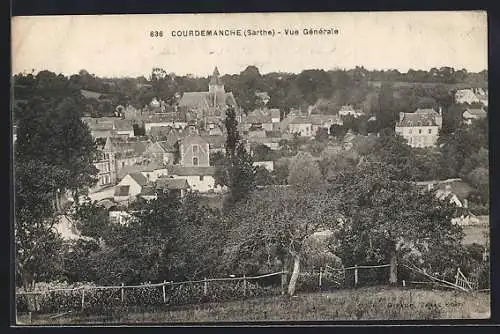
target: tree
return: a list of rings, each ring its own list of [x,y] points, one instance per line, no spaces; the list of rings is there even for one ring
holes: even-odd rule
[[[393,131],[386,129],[380,133],[380,136],[376,138],[371,156],[374,160],[386,163],[388,168],[391,168],[395,177],[401,180],[405,179],[408,180],[413,177],[411,167],[412,148],[408,145],[403,137],[393,133]]]
[[[247,197],[255,186],[255,169],[251,155],[247,151],[243,142],[241,141],[237,126],[236,114],[233,108],[227,108],[225,123],[227,133],[226,144],[226,163],[218,168],[217,177],[229,187],[230,195],[227,199],[226,206],[230,206]]]
[[[378,130],[380,131],[383,129],[393,129],[396,121],[396,116],[394,108],[395,101],[394,100],[394,89],[392,85],[387,83],[383,83],[381,87],[378,99],[378,103],[375,114],[377,120],[378,126]]]
[[[337,175],[343,173],[348,170],[356,167],[359,162],[361,157],[356,151],[352,150],[345,151],[345,150],[338,151],[334,151],[330,150],[329,152],[325,152],[322,156],[319,162],[320,169],[323,176],[326,180],[330,180],[334,179]]]
[[[465,180],[474,186],[480,196],[482,203],[489,203],[489,169],[482,167],[477,167],[470,172],[466,177]]]
[[[335,251],[342,259],[345,265],[378,263],[389,261],[390,267],[389,282],[394,285],[397,281],[397,267],[398,259],[403,259],[412,254],[423,254],[444,249],[451,251],[459,246],[463,235],[460,227],[452,224],[451,220],[457,213],[457,208],[447,201],[439,201],[432,192],[422,192],[410,182],[395,179],[391,169],[382,163],[374,163],[366,162],[339,175],[331,185],[330,191],[344,199],[340,205],[339,209],[344,218],[343,226],[334,237],[333,247]]]
[[[54,228],[59,218],[57,214],[62,212],[61,199],[67,190],[72,191],[76,202],[80,190],[94,184],[97,171],[93,165],[97,153],[96,146],[87,127],[80,119],[83,108],[80,92],[69,85],[68,81],[63,75],[58,76],[48,71],[41,71],[35,78],[31,97],[18,119],[18,137],[14,151],[15,159],[15,197],[16,273],[16,280],[27,288],[29,284],[36,280],[53,278],[61,268],[61,240]]]
[[[181,208],[181,221],[178,228],[179,233],[177,242],[175,248],[176,257],[180,263],[178,271],[186,279],[200,279],[207,277],[220,275],[221,270],[223,270],[224,259],[223,255],[224,247],[227,237],[227,222],[218,210],[209,208],[201,202],[199,195],[189,192],[183,200]]]
[[[273,154],[272,150],[266,145],[260,144],[252,148],[253,158],[256,161],[268,161],[273,160]]]
[[[324,184],[322,176],[319,168],[317,163],[311,154],[306,152],[299,152],[295,157],[291,158],[289,166],[288,184],[302,189],[314,191],[316,190]]]
[[[46,100],[35,97],[29,103],[19,120],[18,127],[18,134],[15,153],[18,160],[33,159],[61,169],[60,177],[64,174],[65,178],[59,177],[58,186],[61,192],[71,190],[76,201],[81,190],[85,190],[96,182],[97,169],[92,165],[97,156],[97,148],[88,128],[81,120],[81,109],[73,98],[65,98],[61,100]]]
[[[318,191],[310,193],[294,188],[271,187],[258,191],[254,191],[247,201],[241,203],[237,210],[232,210],[230,218],[234,223],[230,233],[227,247],[229,261],[234,264],[249,263],[248,259],[254,259],[258,254],[262,255],[259,262],[268,262],[271,267],[273,263],[280,264],[286,269],[293,269],[288,285],[288,292],[290,296],[294,295],[301,264],[304,254],[306,241],[313,234],[321,229],[335,229],[337,222],[335,215],[337,201],[335,197],[328,196],[325,192]],[[249,267],[239,269],[248,272]]]
[[[79,204],[72,216],[77,223],[76,228],[82,235],[98,240],[106,235],[109,230],[109,214],[105,208],[87,199],[87,200]]]
[[[345,126],[337,124],[333,124],[330,128],[330,133],[334,136],[339,139],[344,137],[347,134],[348,128]]]
[[[255,184],[259,186],[263,186],[270,185],[274,184],[274,180],[272,174],[266,168],[262,166],[258,166],[256,169],[255,174]]]
[[[327,128],[319,127],[315,135],[315,139],[318,141],[323,142],[327,141],[329,138],[328,130]]]

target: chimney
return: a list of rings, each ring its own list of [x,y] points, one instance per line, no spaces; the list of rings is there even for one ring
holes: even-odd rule
[[[467,199],[464,199],[463,203],[463,207],[467,209],[468,207],[468,203]]]
[[[441,117],[442,115],[442,108],[443,107],[439,106],[439,111],[438,112]]]
[[[399,119],[400,121],[403,120],[404,116],[404,112],[400,112],[399,115]]]

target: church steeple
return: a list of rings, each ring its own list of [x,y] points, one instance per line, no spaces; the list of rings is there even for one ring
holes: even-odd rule
[[[217,66],[216,66],[209,82],[209,92],[212,93],[220,92],[224,92],[224,86],[221,81],[219,76],[220,76],[219,70],[218,70]]]

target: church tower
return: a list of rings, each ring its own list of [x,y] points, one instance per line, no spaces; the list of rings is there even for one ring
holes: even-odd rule
[[[209,83],[209,93],[214,93],[221,92],[225,93],[224,86],[219,78],[220,74],[217,67],[215,67],[215,68]]]

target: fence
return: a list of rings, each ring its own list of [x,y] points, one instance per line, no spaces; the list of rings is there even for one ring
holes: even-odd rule
[[[286,275],[286,271],[250,277],[216,278],[178,282],[165,282],[155,284],[104,286],[83,286],[75,288],[57,289],[42,291],[16,292],[16,304],[18,312],[35,311],[42,313],[50,313],[74,311],[85,311],[89,313],[106,313],[121,307],[138,306],[173,305],[182,305],[198,303],[235,300],[250,297],[258,297],[274,295],[284,293],[285,282],[282,278],[280,285],[274,284],[258,284],[258,280],[269,277]]]

